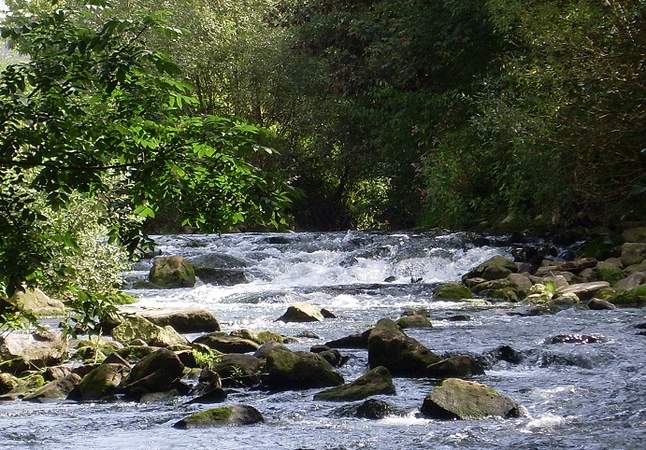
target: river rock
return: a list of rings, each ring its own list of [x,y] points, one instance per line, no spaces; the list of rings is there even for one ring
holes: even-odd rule
[[[111,400],[117,392],[120,384],[127,374],[129,369],[119,364],[106,364],[104,363],[92,370],[83,377],[81,381],[70,393],[68,397],[71,400],[84,401]]]
[[[314,400],[335,401],[354,401],[364,399],[373,395],[393,395],[396,393],[390,372],[383,365],[370,370],[353,382],[320,392],[314,396]]]
[[[434,291],[434,298],[437,300],[458,300],[469,299],[473,297],[471,291],[468,287],[461,283],[444,283],[436,288]]]
[[[433,326],[431,322],[426,316],[418,315],[409,315],[399,318],[396,323],[399,327],[403,329],[410,328],[428,328]]]
[[[146,308],[144,309],[138,309],[137,312],[140,316],[160,327],[170,326],[176,331],[180,333],[194,333],[220,331],[220,326],[218,320],[210,311],[200,308],[185,308],[177,309],[155,308]]]
[[[620,264],[617,264],[605,261],[602,261],[597,264],[596,269],[598,276],[601,281],[606,281],[612,284],[624,278],[624,274]]]
[[[416,340],[406,335],[391,319],[381,319],[370,333],[368,341],[368,361],[371,368],[382,366],[386,367],[393,375],[397,376],[426,377],[426,368],[430,365],[440,361],[440,357],[429,350]]]
[[[149,274],[149,281],[158,287],[167,288],[194,287],[196,281],[194,267],[181,256],[170,256],[166,257],[158,257],[154,259],[152,267]]]
[[[26,401],[41,402],[65,399],[81,381],[81,377],[74,373],[70,373],[62,378],[50,382],[34,392],[24,397],[22,399]]]
[[[325,345],[332,348],[368,349],[368,341],[372,328],[361,333],[352,334],[333,341],[326,342]]]
[[[146,393],[159,392],[165,392],[175,388],[184,370],[184,366],[175,353],[167,349],[162,348],[148,355],[133,367],[124,385],[124,391],[133,396],[138,397]]]
[[[6,394],[12,391],[18,387],[19,383],[16,377],[8,373],[0,373],[0,395]]]
[[[450,357],[429,365],[426,369],[426,376],[437,378],[462,377],[469,377],[474,375],[483,374],[484,370],[482,365],[472,357],[465,355],[458,355]]]
[[[215,365],[214,369],[220,377],[223,386],[228,387],[250,387],[260,385],[260,377],[263,371],[264,365],[264,361],[251,355],[245,354],[226,354],[221,356],[219,361]]]
[[[382,419],[395,413],[394,408],[390,403],[380,400],[372,399],[368,399],[359,405],[356,409],[354,416],[358,418],[362,418],[375,420]]]
[[[627,275],[630,275],[637,272],[646,272],[646,261],[643,261],[643,262],[629,266],[624,269],[624,273]]]
[[[571,285],[567,287],[557,289],[556,293],[557,297],[560,296],[571,293],[577,295],[580,299],[585,300],[592,298],[596,292],[602,289],[610,286],[609,282],[601,281],[599,282],[583,283]]]
[[[260,348],[259,344],[251,340],[229,335],[219,332],[214,332],[197,338],[192,342],[205,345],[214,350],[224,353],[245,353],[254,352]]]
[[[323,345],[318,345],[311,347],[310,352],[319,354],[334,367],[340,367],[348,361],[349,357],[341,354],[337,349],[333,349],[327,346]]]
[[[640,263],[646,259],[646,243],[633,243],[629,242],[622,245],[621,261],[624,266],[629,266]]]
[[[320,355],[308,352],[293,352],[281,345],[276,345],[266,354],[265,374],[262,379],[263,384],[271,389],[305,389],[321,387],[337,386],[343,384],[343,377],[334,371],[333,367]]]
[[[618,281],[615,286],[619,290],[630,290],[642,285],[646,284],[646,272],[636,272],[629,275],[629,276]]]
[[[487,280],[491,280],[503,278],[506,278],[509,274],[517,272],[517,268],[514,262],[511,260],[501,256],[496,256],[484,262],[468,273],[463,277],[463,281],[470,278],[483,278]]]
[[[235,330],[230,333],[231,336],[233,336],[249,340],[261,345],[271,341],[277,342],[282,344],[295,343],[299,341],[297,339],[286,336],[281,335],[267,330],[256,331],[252,331],[247,329],[241,329],[239,330]]]
[[[598,262],[595,258],[582,258],[571,261],[567,261],[557,265],[555,270],[561,272],[567,272],[578,273],[586,269],[595,267]]]
[[[218,253],[209,253],[185,258],[195,269],[212,268],[218,269],[239,268],[247,267],[247,263],[242,259],[230,255]]]
[[[624,230],[622,236],[625,242],[642,243],[646,243],[646,226],[642,226],[640,227],[636,227]]]
[[[187,402],[187,404],[204,404],[219,403],[225,401],[227,397],[227,393],[223,389],[219,387],[214,387],[207,390],[202,394],[195,398]]]
[[[508,278],[502,278],[500,279],[492,280],[481,283],[473,287],[472,290],[476,293],[483,296],[494,299],[498,299],[507,301],[516,302],[525,295],[519,294],[516,284]]]
[[[66,344],[61,338],[60,334],[47,330],[29,333],[13,331],[0,335],[0,361],[3,361],[2,370],[16,374],[36,368],[42,368],[60,364],[66,355],[67,348]]]
[[[245,271],[238,269],[225,269],[217,268],[204,267],[200,268],[196,268],[195,273],[203,283],[222,286],[231,286],[239,284],[244,284],[249,282]]]
[[[261,422],[264,420],[260,412],[251,406],[245,405],[229,405],[223,407],[210,409],[192,414],[184,418],[173,425],[174,428],[182,429],[211,427],[229,425],[249,425]]]
[[[646,306],[646,285],[641,285],[629,290],[621,290],[616,293],[615,296],[609,299],[612,303],[618,306],[629,307],[639,307]]]
[[[588,308],[591,310],[611,310],[616,309],[616,306],[609,302],[608,301],[595,298],[592,298],[587,304]]]
[[[29,288],[24,291],[18,291],[7,301],[22,310],[37,316],[63,316],[66,312],[66,306],[59,300],[53,299],[49,297],[38,288]]]
[[[112,337],[117,340],[125,344],[137,339],[140,339],[150,346],[163,347],[184,346],[188,344],[187,340],[177,332],[170,326],[160,327],[139,315],[125,317],[123,321],[116,327],[112,331]]]
[[[312,322],[323,321],[324,319],[319,308],[317,308],[310,304],[306,303],[299,303],[288,307],[287,311],[279,318],[276,320],[286,322]]]
[[[425,399],[421,408],[421,413],[426,417],[443,420],[454,420],[483,419],[489,417],[515,418],[520,416],[520,409],[517,403],[486,385],[454,378],[450,378],[443,381],[440,385],[435,387]]]
[[[573,334],[563,334],[554,336],[545,340],[545,344],[584,344],[605,342],[607,340],[602,336],[583,335]]]

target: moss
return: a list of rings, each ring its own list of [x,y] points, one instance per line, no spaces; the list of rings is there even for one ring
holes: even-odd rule
[[[189,426],[205,426],[220,422],[227,422],[233,417],[233,409],[229,406],[215,408],[193,414],[184,419],[184,422]]]
[[[609,283],[613,284],[625,277],[622,269],[615,265],[601,262],[597,266],[597,270],[600,280],[609,282]]]
[[[473,296],[470,289],[464,285],[460,283],[448,283],[441,285],[434,291],[434,295],[435,299],[440,300],[459,300],[472,298]]]
[[[611,302],[618,306],[624,306],[628,307],[633,306],[637,307],[646,306],[646,285],[642,285],[627,291],[622,291],[618,292],[616,296],[610,299]]]
[[[427,328],[432,327],[431,321],[426,317],[419,315],[411,315],[409,316],[404,316],[397,320],[397,324],[401,329],[408,328]]]

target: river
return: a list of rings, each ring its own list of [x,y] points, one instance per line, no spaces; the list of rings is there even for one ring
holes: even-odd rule
[[[378,421],[344,417],[337,411],[343,404],[313,401],[314,390],[273,393],[244,389],[230,395],[227,402],[253,405],[264,415],[265,423],[251,426],[185,430],[172,429],[173,422],[206,406],[185,405],[187,397],[159,403],[52,403],[0,402],[0,448],[93,449],[401,449],[570,448],[593,449],[639,449],[646,447],[646,336],[638,335],[634,326],[646,320],[643,309],[620,309],[612,311],[566,310],[554,315],[527,317],[509,315],[516,305],[481,301],[453,302],[434,301],[432,291],[438,282],[456,280],[470,268],[492,256],[511,254],[509,241],[465,234],[332,232],[328,233],[255,234],[156,236],[162,254],[187,256],[216,255],[230,267],[243,267],[251,282],[226,287],[198,284],[194,288],[162,290],[132,289],[141,306],[202,306],[214,312],[227,332],[238,328],[267,329],[293,337],[307,329],[321,339],[304,338],[289,347],[299,350],[369,328],[381,317],[398,318],[405,307],[420,306],[430,308],[433,328],[406,331],[436,353],[463,352],[479,355],[502,345],[510,345],[524,356],[519,364],[498,361],[477,379],[520,402],[526,415],[517,419],[443,422],[415,417],[420,405],[435,383],[426,379],[395,378],[397,396],[380,396],[402,412]],[[337,319],[305,324],[274,322],[292,302],[307,301],[335,312]],[[339,371],[348,382],[358,377],[368,367],[366,350],[341,350],[351,358]],[[546,344],[547,337],[571,333],[603,336],[602,342],[591,344]],[[142,260],[127,277],[131,281],[145,278],[151,262]],[[469,321],[451,320],[457,315],[468,315]]]

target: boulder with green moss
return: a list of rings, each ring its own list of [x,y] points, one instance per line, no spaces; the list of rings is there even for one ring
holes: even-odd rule
[[[368,340],[368,361],[371,368],[382,366],[386,367],[394,376],[425,377],[427,366],[442,360],[439,356],[429,350],[416,340],[405,334],[396,323],[388,319],[381,319],[370,333]]]
[[[617,306],[628,307],[641,307],[646,306],[646,285],[641,285],[629,290],[617,291],[616,295],[612,298],[608,300]]]
[[[441,360],[428,366],[425,371],[426,376],[436,378],[463,377],[468,377],[485,373],[484,369],[481,363],[480,363],[472,357],[467,355],[456,355]]]
[[[66,398],[81,381],[81,377],[73,372],[64,377],[50,382],[33,392],[23,397],[23,401],[41,402],[61,400]]]
[[[72,400],[83,401],[110,400],[114,398],[122,381],[128,374],[128,368],[120,364],[102,364],[92,370],[83,377],[81,381],[70,393],[68,398]]]
[[[437,287],[434,291],[434,298],[438,300],[458,300],[469,299],[473,297],[473,295],[471,291],[468,287],[461,283],[444,283]]]
[[[247,405],[229,405],[221,407],[209,409],[205,411],[194,413],[182,419],[173,425],[174,428],[182,429],[211,427],[229,425],[249,425],[261,422],[264,420],[260,412],[256,409]]]
[[[122,343],[127,344],[135,340],[141,340],[151,346],[162,347],[169,347],[187,345],[187,340],[170,326],[160,327],[139,315],[126,316],[121,323],[112,330],[112,337]]]
[[[294,343],[298,343],[297,339],[266,330],[256,331],[252,331],[247,329],[233,330],[229,335],[249,340],[261,345],[271,341],[283,344]]]
[[[646,226],[642,226],[640,227],[636,227],[624,230],[622,236],[625,242],[646,243]]]
[[[162,348],[148,355],[144,358],[132,368],[126,381],[123,388],[129,395],[136,397],[149,393],[156,392],[164,392],[169,391],[175,387],[182,375],[184,370],[184,366],[176,354],[170,350]]]
[[[627,242],[622,245],[621,261],[624,266],[629,266],[639,264],[646,259],[646,243],[639,243]]]
[[[617,290],[622,290],[624,291],[633,289],[641,285],[646,284],[646,272],[634,272],[627,277],[623,278],[617,282],[615,286]]]
[[[64,303],[59,300],[53,299],[49,297],[38,288],[31,288],[24,291],[18,291],[7,301],[20,309],[37,316],[44,316],[48,317],[55,316],[64,316],[67,310]]]
[[[319,354],[307,352],[294,352],[279,344],[273,344],[265,354],[265,373],[262,379],[263,384],[271,389],[306,389],[341,385],[344,381],[342,376],[335,372],[330,363]]]
[[[481,419],[492,417],[512,418],[520,416],[520,407],[515,401],[499,393],[492,388],[483,384],[463,380],[456,378],[450,378],[443,381],[440,385],[435,387],[425,399],[421,408],[421,413],[426,417],[443,420],[466,420]]]
[[[406,315],[398,319],[396,323],[399,327],[403,329],[412,328],[428,328],[432,327],[432,323],[426,316],[418,315]]]
[[[157,287],[166,288],[194,287],[196,280],[195,271],[192,265],[180,256],[169,256],[167,257],[158,257],[154,259],[152,268],[149,273],[149,281]]]
[[[513,260],[500,256],[496,256],[482,263],[465,275],[464,275],[463,280],[474,278],[483,278],[486,280],[491,280],[505,278],[512,273],[517,272],[517,267]]]
[[[197,344],[202,344],[212,349],[222,353],[247,353],[256,351],[260,346],[259,344],[251,340],[235,336],[228,335],[222,332],[215,332],[196,338],[193,342]]]
[[[383,365],[370,370],[353,382],[320,392],[314,396],[314,400],[335,401],[355,401],[364,399],[374,395],[394,395],[396,392],[390,372]]]
[[[138,314],[154,324],[161,327],[171,326],[175,330],[180,333],[195,333],[219,331],[220,325],[216,317],[208,310],[201,308],[147,308],[143,309],[136,309]]]
[[[613,284],[625,277],[622,269],[620,265],[612,262],[602,261],[597,264],[596,269],[598,276],[601,281],[606,281]]]

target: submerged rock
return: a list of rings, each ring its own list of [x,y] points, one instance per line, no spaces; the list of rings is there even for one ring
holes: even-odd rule
[[[434,292],[434,298],[438,300],[458,300],[469,299],[473,297],[473,295],[468,287],[463,284],[459,283],[446,283],[437,287]]]
[[[173,425],[174,428],[182,429],[210,427],[228,425],[248,425],[263,422],[264,419],[259,411],[251,406],[245,405],[230,405],[222,407],[210,409],[205,411],[194,413],[184,418]]]
[[[359,404],[348,404],[334,410],[333,414],[338,417],[354,417],[375,420],[379,420],[391,415],[402,413],[396,410],[394,406],[386,401],[375,399],[368,399]]]
[[[264,385],[272,389],[306,389],[320,387],[337,386],[344,383],[343,377],[334,371],[333,367],[319,354],[304,352],[293,352],[282,345],[275,345],[266,354],[265,375],[261,378]]]
[[[557,335],[550,338],[546,339],[544,343],[549,345],[552,344],[584,344],[606,342],[606,338],[602,336],[583,335],[573,334],[564,334],[562,335]]]
[[[520,409],[517,403],[486,385],[454,378],[450,378],[443,381],[440,385],[435,387],[425,399],[421,408],[421,413],[426,417],[443,420],[452,420],[483,419],[491,416],[506,418],[520,417]]]
[[[194,270],[199,279],[204,283],[222,286],[231,286],[239,284],[244,284],[250,282],[244,270],[236,269],[225,269],[219,268],[201,267]]]
[[[276,320],[286,322],[312,322],[323,321],[324,317],[321,312],[321,310],[308,303],[301,303],[289,306],[286,312],[279,318]]]
[[[192,342],[205,345],[214,350],[224,353],[245,353],[254,352],[261,346],[257,343],[247,339],[229,335],[219,332],[215,332],[197,338]]]
[[[314,400],[335,401],[354,401],[364,399],[373,395],[393,395],[396,393],[390,372],[384,367],[380,366],[370,370],[353,382],[346,384],[324,391],[318,393],[314,396]]]
[[[140,339],[150,346],[163,347],[184,346],[188,344],[188,341],[170,326],[160,327],[140,315],[127,316],[117,327],[112,330],[112,337],[117,340],[125,344]]]
[[[158,257],[154,259],[152,268],[149,273],[149,281],[158,287],[167,288],[194,287],[196,281],[194,267],[181,256],[170,256],[166,257]]]

